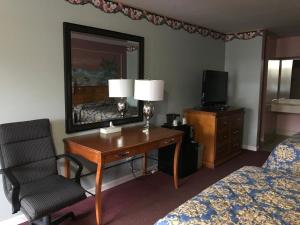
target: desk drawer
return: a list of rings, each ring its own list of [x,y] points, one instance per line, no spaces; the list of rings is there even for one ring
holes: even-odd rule
[[[160,141],[158,145],[159,148],[164,147],[169,145],[174,144],[176,143],[176,139],[174,137],[172,138],[167,138]]]
[[[104,158],[104,162],[107,163],[116,161],[124,159],[135,155],[139,154],[138,149],[134,150],[130,149],[132,150],[128,150],[120,151],[120,152],[105,156]]]

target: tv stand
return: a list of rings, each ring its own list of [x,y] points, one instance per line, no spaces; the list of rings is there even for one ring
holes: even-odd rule
[[[197,110],[211,112],[225,111],[231,108],[230,106],[224,105],[207,105],[209,106],[205,106],[195,107],[195,110]]]
[[[202,162],[205,167],[212,168],[224,162],[237,155],[241,152],[242,142],[243,124],[244,110],[240,108],[227,107],[226,109],[220,111],[220,108],[196,109],[189,109],[185,110],[185,116],[187,120],[187,123],[193,127],[195,132],[195,139],[199,144],[203,144],[203,153]]]

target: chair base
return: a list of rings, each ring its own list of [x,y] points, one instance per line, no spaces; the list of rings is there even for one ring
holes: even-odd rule
[[[37,220],[35,220],[29,223],[31,225],[58,225],[67,219],[75,220],[75,216],[73,212],[70,212],[66,214],[52,221],[51,222],[51,218],[50,216],[46,216],[41,218]]]

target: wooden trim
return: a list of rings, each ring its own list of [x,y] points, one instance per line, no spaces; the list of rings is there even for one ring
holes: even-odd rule
[[[266,93],[267,73],[267,66],[268,68],[267,59],[267,51],[266,53],[267,47],[267,39],[269,32],[267,31],[265,31],[263,37],[263,43],[261,57],[262,64],[261,67],[260,86],[259,99],[259,103],[258,122],[257,140],[256,144],[258,147],[258,149],[261,149],[261,140],[263,120],[264,106],[264,97]]]

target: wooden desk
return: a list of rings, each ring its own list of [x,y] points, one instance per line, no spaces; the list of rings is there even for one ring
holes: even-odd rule
[[[144,153],[143,168],[144,175],[147,169],[146,155],[149,151],[172,144],[176,144],[174,159],[174,185],[176,190],[178,187],[178,176],[177,171],[179,154],[182,137],[182,132],[180,131],[156,127],[150,128],[149,134],[147,135],[142,132],[142,127],[133,127],[129,128],[124,128],[121,133],[117,133],[105,135],[97,133],[93,134],[78,136],[64,139],[65,148],[65,152],[78,155],[96,164],[97,164],[96,181],[96,195],[95,199],[96,219],[97,225],[101,225],[101,191],[103,167],[106,163],[108,163]],[[66,177],[70,177],[70,165],[68,159],[65,162],[65,173]]]

